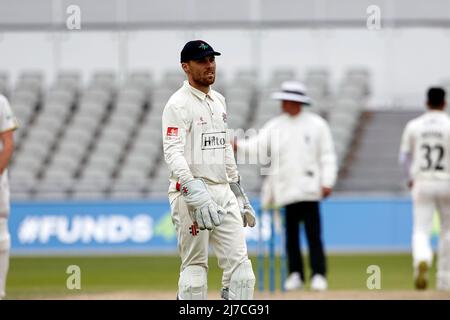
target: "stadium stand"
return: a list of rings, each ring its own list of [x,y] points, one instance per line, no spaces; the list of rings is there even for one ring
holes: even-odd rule
[[[329,122],[335,145],[339,165],[341,165],[352,140],[354,133],[366,104],[369,93],[369,73],[364,69],[349,69],[340,83],[335,96],[332,102],[332,107],[327,110],[327,118]]]
[[[47,88],[42,73],[32,70],[21,73],[15,84],[11,84],[7,73],[0,72],[0,90],[10,98],[12,107],[22,127],[16,133],[17,150],[10,166],[12,196],[16,199],[135,199],[161,196],[166,193],[168,184],[168,171],[162,156],[161,129],[161,115],[169,96],[179,88],[185,77],[180,70],[166,70],[157,82],[152,72],[141,70],[132,71],[122,80],[111,70],[99,70],[92,74],[87,83],[83,85],[81,74],[74,70],[60,71]],[[330,121],[341,165],[347,154],[370,92],[370,78],[367,69],[357,67],[347,70],[334,93],[331,87],[329,70],[318,67],[307,70],[303,79],[314,102],[313,112],[319,113]],[[261,82],[256,71],[251,69],[238,70],[228,81],[221,80],[214,87],[226,96],[228,108],[228,124],[231,129],[259,129],[266,121],[280,113],[279,103],[270,99],[270,94],[279,88],[282,81],[301,78],[294,70],[285,68],[274,69],[266,81]],[[243,182],[251,194],[260,192],[261,180],[257,165],[238,164]]]
[[[341,175],[335,190],[342,192],[352,192],[357,191],[361,192],[382,193],[402,193],[406,191],[406,185],[400,168],[398,162],[398,155],[402,131],[407,122],[420,114],[420,111],[372,111],[368,112],[364,112],[364,120],[355,137],[354,145],[349,151],[349,155],[348,159],[341,169]]]

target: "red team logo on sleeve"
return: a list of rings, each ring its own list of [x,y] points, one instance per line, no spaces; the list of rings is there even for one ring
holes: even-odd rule
[[[178,137],[178,128],[176,127],[168,127],[167,129],[166,138],[169,139],[175,138]]]

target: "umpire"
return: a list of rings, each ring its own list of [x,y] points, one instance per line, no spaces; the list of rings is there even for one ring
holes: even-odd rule
[[[320,200],[329,196],[336,182],[337,170],[336,157],[331,133],[327,122],[320,116],[302,109],[310,106],[312,101],[306,94],[305,88],[302,83],[294,81],[287,81],[282,84],[281,91],[273,93],[272,98],[281,101],[282,114],[268,121],[259,132],[258,135],[246,140],[238,140],[235,147],[239,151],[244,151],[248,153],[257,153],[261,146],[268,146],[271,156],[271,171],[265,180],[262,195],[263,206],[284,207],[286,220],[286,248],[288,260],[289,274],[284,284],[286,290],[302,289],[306,281],[300,243],[299,230],[300,221],[304,223],[309,249],[311,272],[312,270],[310,289],[320,291],[326,290],[328,286],[326,276],[326,261],[321,233]]]

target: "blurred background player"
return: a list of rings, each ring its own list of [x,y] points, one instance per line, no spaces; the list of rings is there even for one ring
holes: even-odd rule
[[[412,249],[414,276],[414,282],[416,289],[426,289],[428,285],[428,272],[433,260],[433,253],[430,241],[432,226],[433,215],[436,209],[440,214],[441,222],[441,230],[438,253],[437,282],[437,289],[450,290],[450,155],[450,118],[444,111],[446,106],[445,91],[437,87],[428,89],[427,98],[428,112],[408,122],[403,132],[400,149],[399,160],[405,171],[408,181],[408,185],[411,189],[413,200],[413,216]]]
[[[262,145],[267,145],[270,150],[273,170],[265,181],[262,198],[264,203],[271,202],[274,207],[285,207],[286,246],[289,269],[290,273],[284,284],[286,290],[302,289],[305,281],[305,275],[299,235],[299,223],[304,222],[309,249],[311,272],[311,290],[326,290],[328,286],[326,276],[326,262],[321,233],[321,225],[319,201],[329,196],[336,181],[337,173],[336,157],[332,138],[329,127],[325,120],[318,115],[302,110],[303,106],[311,106],[311,99],[307,96],[304,84],[294,81],[284,81],[282,85],[281,91],[273,94],[272,98],[281,101],[283,113],[265,124],[258,135],[249,139],[237,141],[236,145],[237,149],[254,153]]]
[[[255,226],[255,213],[239,184],[239,177],[232,148],[227,137],[226,108],[224,97],[209,87],[214,83],[216,67],[215,57],[220,54],[204,41],[197,40],[186,43],[181,53],[181,65],[188,79],[178,91],[171,96],[164,109],[162,119],[163,141],[165,158],[170,170],[169,200],[171,205],[172,217],[177,233],[178,247],[182,262],[180,270],[178,299],[207,299],[207,291],[208,249],[210,241],[218,260],[218,264],[223,271],[221,297],[225,299],[253,299],[255,280],[251,262],[248,257],[243,225]]]
[[[14,145],[13,132],[17,127],[17,123],[10,107],[8,100],[2,95],[0,95],[0,138],[1,142],[0,161],[0,299],[5,298],[5,292],[6,282],[9,264],[9,253],[11,244],[9,231],[7,223],[10,209],[10,195],[8,177],[7,167],[14,150]]]

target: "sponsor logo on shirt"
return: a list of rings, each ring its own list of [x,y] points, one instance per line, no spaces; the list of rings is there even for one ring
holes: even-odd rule
[[[193,222],[195,223],[193,224],[189,227],[190,233],[190,235],[191,233],[193,237],[194,236],[198,235],[199,231],[197,222]]]
[[[204,133],[202,135],[201,145],[202,150],[219,149],[224,149],[226,145],[226,134],[225,130],[220,132],[216,132]]]
[[[167,129],[166,138],[168,139],[172,139],[178,137],[178,128],[176,127],[168,127]]]

